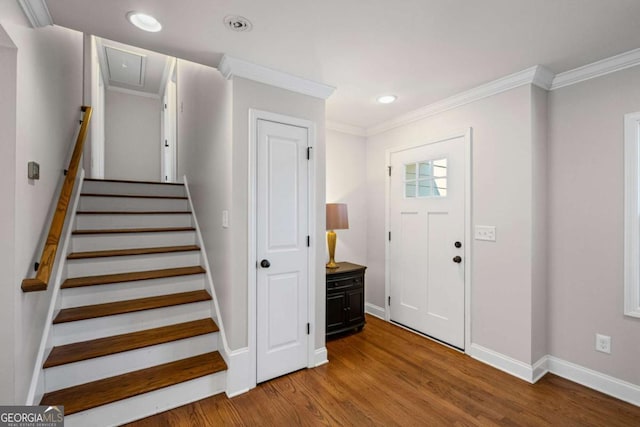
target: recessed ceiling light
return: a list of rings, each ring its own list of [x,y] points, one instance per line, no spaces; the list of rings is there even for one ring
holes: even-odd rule
[[[133,11],[129,11],[126,16],[130,23],[142,30],[150,32],[158,32],[162,29],[162,25],[158,21],[157,19],[150,15]]]
[[[393,95],[382,95],[384,96],[380,96],[377,98],[377,102],[383,104],[389,104],[394,102],[397,98],[397,96]]]

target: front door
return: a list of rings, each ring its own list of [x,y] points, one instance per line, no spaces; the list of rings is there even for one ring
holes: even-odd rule
[[[464,349],[464,313],[465,301],[464,272],[465,202],[466,183],[465,156],[465,138],[461,136],[391,153],[391,171],[389,201],[390,235],[389,249],[390,263],[390,316],[391,320],[459,348]]]
[[[307,237],[309,233],[308,204],[308,171],[307,148],[309,140],[308,128],[300,127],[259,119],[257,125],[257,294],[257,382],[262,382],[307,366],[308,336],[308,254]]]

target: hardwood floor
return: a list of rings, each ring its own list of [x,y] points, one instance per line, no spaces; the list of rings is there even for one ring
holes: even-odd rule
[[[534,386],[455,351],[368,315],[367,325],[362,332],[327,342],[330,363],[314,369],[303,370],[259,385],[256,389],[231,399],[221,394],[128,425],[137,427],[166,426],[285,426],[348,425],[410,426],[421,425],[435,426],[464,425],[538,426],[542,425],[565,426],[640,426],[640,408],[623,402],[548,373]]]

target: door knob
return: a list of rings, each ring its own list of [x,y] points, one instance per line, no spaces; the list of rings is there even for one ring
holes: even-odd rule
[[[461,242],[457,241],[454,244],[454,246],[457,248],[461,248],[462,245]]]
[[[269,268],[270,266],[270,262],[266,259],[264,259],[260,262],[260,266],[264,268]]]
[[[453,258],[453,262],[457,263],[461,263],[462,262],[462,258],[460,256],[456,256]]]

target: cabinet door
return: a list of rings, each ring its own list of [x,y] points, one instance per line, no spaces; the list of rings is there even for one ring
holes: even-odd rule
[[[342,327],[344,325],[345,317],[346,300],[344,292],[339,292],[335,293],[327,293],[326,312],[326,331],[329,332],[333,329]]]
[[[348,310],[346,311],[347,315],[346,322],[349,324],[362,322],[364,319],[364,287],[359,286],[351,289],[346,292],[347,304]]]

